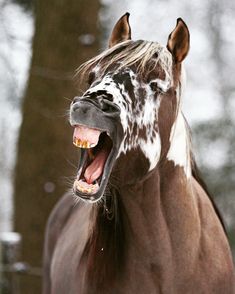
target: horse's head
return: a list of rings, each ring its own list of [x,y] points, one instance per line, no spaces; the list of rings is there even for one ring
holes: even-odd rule
[[[166,157],[170,147],[170,138],[171,130],[177,115],[180,97],[181,81],[181,63],[187,54],[189,47],[189,34],[186,24],[179,18],[176,27],[170,35],[166,47],[154,42],[141,41],[131,41],[131,31],[128,19],[129,14],[125,14],[117,23],[114,28],[109,43],[109,49],[82,65],[81,72],[88,77],[89,89],[80,97],[75,97],[70,109],[70,124],[75,127],[74,136],[74,144],[82,149],[78,175],[74,185],[74,191],[76,195],[93,203],[102,197],[112,170],[119,170],[120,183],[131,183],[142,178],[155,168],[160,161]]]

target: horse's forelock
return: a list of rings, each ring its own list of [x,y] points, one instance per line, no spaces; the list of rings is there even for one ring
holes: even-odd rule
[[[172,58],[171,54],[167,49],[167,48],[155,42],[145,41],[141,40],[135,41],[128,40],[102,52],[102,53],[98,55],[81,65],[77,70],[76,76],[79,76],[79,80],[82,82],[84,81],[84,77],[88,75],[92,70],[98,69],[101,75],[109,68],[115,65],[115,70],[119,70],[123,68],[128,67],[135,65],[137,66],[136,71],[140,74],[146,75],[148,73],[145,71],[150,71],[154,69],[160,65],[167,75],[172,75]]]

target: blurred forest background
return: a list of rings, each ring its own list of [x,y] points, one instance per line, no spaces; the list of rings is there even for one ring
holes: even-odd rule
[[[130,20],[134,39],[155,40],[166,45],[167,37],[174,27],[178,17],[182,17],[188,25],[191,35],[191,51],[185,63],[187,75],[187,86],[183,104],[184,111],[192,129],[195,154],[200,169],[225,219],[228,229],[230,241],[235,253],[235,202],[234,198],[235,184],[235,121],[234,117],[235,107],[235,41],[233,34],[235,23],[235,2],[228,0],[199,0],[195,1],[159,0],[134,1],[94,0],[87,1],[83,0],[34,0],[0,0],[0,137],[0,231],[16,231],[22,234],[23,239],[21,259],[36,267],[41,267],[43,237],[45,226],[49,213],[56,202],[70,187],[71,180],[75,174],[78,155],[72,144],[72,130],[68,123],[66,113],[72,98],[80,92],[73,79],[75,69],[83,62],[96,54],[106,47],[107,39],[113,25],[118,18],[128,10],[131,14]],[[21,275],[20,279],[21,293],[41,293],[40,277]]]

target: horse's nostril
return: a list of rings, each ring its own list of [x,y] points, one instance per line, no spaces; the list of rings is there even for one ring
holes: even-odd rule
[[[83,114],[87,114],[88,110],[88,107],[82,107],[81,110],[83,113]]]
[[[72,110],[73,112],[74,110],[74,112],[78,110],[79,106],[80,105],[73,105]],[[74,101],[73,104],[75,103]]]
[[[72,112],[77,112],[81,115],[87,115],[88,111],[89,113],[90,105],[84,105],[80,103],[76,103],[78,104],[74,104],[72,107]]]

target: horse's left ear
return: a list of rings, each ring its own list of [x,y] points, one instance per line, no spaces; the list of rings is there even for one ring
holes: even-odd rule
[[[168,39],[167,47],[170,52],[171,52],[176,63],[179,63],[183,61],[187,54],[189,50],[190,44],[190,36],[189,31],[186,24],[185,23],[181,18],[177,18],[177,23],[175,28],[169,36]]]
[[[126,13],[120,18],[114,27],[110,38],[109,41],[109,48],[112,47],[117,44],[124,41],[132,39],[131,38],[131,29],[129,23],[129,13]]]

